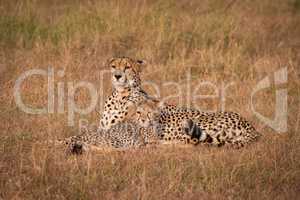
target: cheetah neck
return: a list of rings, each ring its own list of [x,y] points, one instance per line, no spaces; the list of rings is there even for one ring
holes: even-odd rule
[[[123,88],[124,89],[120,90],[121,89],[115,90],[114,94],[122,99],[126,99],[133,100],[136,98],[138,98],[142,96],[147,96],[147,93],[139,86],[135,86],[137,87],[133,87]]]
[[[108,129],[113,125],[123,121],[128,111],[128,107],[132,105],[136,105],[140,102],[147,98],[147,93],[140,87],[131,87],[129,88],[123,88],[123,90],[114,90],[112,94],[106,101],[102,115],[100,121],[100,127],[103,129]]]

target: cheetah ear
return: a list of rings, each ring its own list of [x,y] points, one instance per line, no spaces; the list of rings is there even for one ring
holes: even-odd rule
[[[144,60],[137,60],[136,63],[137,63],[136,68],[136,70],[139,74],[141,72],[143,68],[147,65],[147,62]]]
[[[107,60],[105,66],[108,67],[109,67],[110,63],[114,61],[116,59],[113,57],[108,59]]]
[[[148,63],[144,60],[137,60],[137,63],[141,65],[146,65]]]

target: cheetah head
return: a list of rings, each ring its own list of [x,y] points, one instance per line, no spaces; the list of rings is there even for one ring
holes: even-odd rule
[[[132,120],[136,122],[141,126],[146,128],[151,126],[155,126],[158,125],[158,124],[160,113],[158,109],[158,107],[159,101],[158,101],[154,99],[150,99],[146,100],[137,105],[133,105],[130,107],[129,108],[127,118],[128,120]]]
[[[141,82],[140,77],[140,73],[142,69],[145,64],[145,61],[140,60],[136,60],[126,57],[115,57],[117,58],[113,58],[108,61],[108,66],[110,67],[112,74],[112,81],[113,87],[117,90],[122,90],[125,88],[130,88],[140,86]]]

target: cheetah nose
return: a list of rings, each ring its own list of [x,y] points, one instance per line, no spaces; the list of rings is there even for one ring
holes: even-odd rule
[[[121,75],[115,75],[115,78],[118,80],[123,76]]]

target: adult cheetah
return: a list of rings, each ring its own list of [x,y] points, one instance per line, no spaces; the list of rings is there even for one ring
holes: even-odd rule
[[[101,129],[108,130],[114,125],[124,120],[128,113],[130,106],[139,104],[143,100],[150,98],[147,94],[141,87],[140,73],[145,64],[145,62],[141,60],[136,60],[126,57],[116,57],[118,58],[113,58],[108,61],[107,66],[111,69],[113,90],[112,94],[109,96],[105,102],[104,109],[100,121],[100,125]]]
[[[170,105],[160,102],[157,106],[159,113],[158,123],[161,130],[158,131],[160,139],[167,141],[180,141],[187,142],[186,138],[187,134],[183,127],[192,126],[189,130],[197,130],[204,133],[202,136],[207,135],[205,139],[200,137],[197,142],[197,138],[193,138],[193,144],[202,141],[219,146],[231,144],[237,147],[241,147],[256,140],[260,135],[249,122],[237,113],[229,112],[203,112],[198,110]],[[142,61],[135,61],[132,59],[123,57],[125,58],[114,58],[110,60],[108,65],[112,68],[112,83],[115,89],[115,91],[105,104],[105,110],[101,122],[102,127],[107,128],[116,123],[121,122],[126,115],[128,110],[131,105],[136,105],[142,101],[151,99],[151,97],[142,89],[140,75],[141,68],[145,63]],[[114,101],[117,105],[113,105]],[[189,121],[188,125],[185,124]]]

